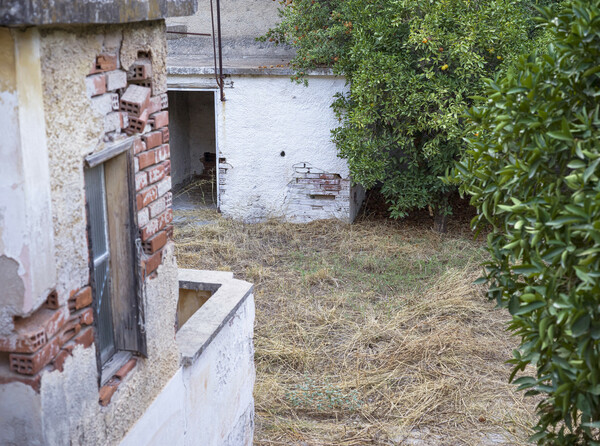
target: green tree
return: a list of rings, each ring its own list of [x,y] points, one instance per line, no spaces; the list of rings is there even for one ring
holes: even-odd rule
[[[350,91],[336,98],[333,105],[341,124],[332,133],[341,157],[347,159],[354,180],[368,188],[380,183],[393,217],[403,217],[412,209],[430,206],[436,211],[438,230],[445,230],[446,215],[450,213],[447,197],[454,187],[439,179],[464,149],[462,112],[471,102],[469,97],[482,92],[482,78],[504,70],[517,55],[533,47],[532,0],[286,0],[281,2],[282,22],[261,39],[294,45],[298,54],[291,62],[296,71],[294,79],[306,82],[305,74],[315,67],[332,66],[335,73],[345,75]]]
[[[573,0],[557,14],[548,9],[543,10],[543,24],[552,33],[555,43],[542,54],[521,58],[512,73],[487,82],[486,93],[481,105],[472,108],[468,114],[472,122],[466,156],[457,166],[457,175],[479,213],[473,221],[474,228],[492,227],[487,243],[492,260],[485,265],[490,296],[512,313],[511,330],[521,338],[521,346],[514,351],[512,381],[518,372],[535,370],[534,376],[522,376],[513,381],[530,395],[541,395],[542,399],[537,408],[539,419],[533,439],[543,445],[600,445],[600,102],[600,0]]]

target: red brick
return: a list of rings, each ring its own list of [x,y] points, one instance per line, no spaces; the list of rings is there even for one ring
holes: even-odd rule
[[[94,334],[93,327],[86,327],[74,338],[74,342],[79,345],[83,345],[85,349],[89,347],[94,343]]]
[[[91,325],[93,322],[94,317],[94,313],[92,308],[86,308],[80,315],[79,319],[79,323],[83,325]]]
[[[135,175],[136,192],[137,192],[144,188],[148,186],[148,176],[147,172],[140,172]]]
[[[162,251],[158,251],[155,253],[147,259],[144,261],[145,272],[146,277],[156,270],[161,263],[162,261]]]
[[[140,133],[144,131],[148,120],[148,113],[145,109],[140,116],[135,116],[131,114],[128,114],[128,126],[126,130],[128,134]],[[121,112],[124,113],[126,112]]]
[[[160,249],[166,244],[167,240],[167,235],[166,231],[161,231],[156,234],[147,240],[142,243],[143,248],[145,253],[149,255],[156,252]]]
[[[128,373],[135,367],[137,363],[137,359],[135,358],[131,358],[128,362],[123,365],[115,374],[115,375],[118,379],[123,380]]]
[[[46,308],[53,310],[55,310],[59,308],[59,301],[57,292],[54,289],[48,296],[44,304]]]
[[[99,402],[101,406],[107,406],[110,402],[112,397],[116,391],[120,382],[118,379],[112,378],[109,382],[100,388],[99,395]]]
[[[33,388],[33,390],[39,393],[41,386],[41,374],[39,373],[33,376],[20,375],[10,372],[6,375],[0,375],[0,385],[15,382],[19,382],[28,385]]]
[[[136,155],[146,150],[146,146],[144,141],[143,141],[141,137],[139,137],[135,139],[134,144],[134,154],[136,154]]]
[[[339,185],[322,185],[321,188],[325,191],[339,191],[341,190],[341,186]]]
[[[103,53],[96,57],[95,69],[99,71],[112,71],[117,69],[117,58],[116,54]]]
[[[61,347],[69,341],[80,332],[82,328],[78,321],[73,321],[67,324],[61,331],[58,335],[60,347]]]
[[[85,79],[86,89],[89,96],[95,96],[100,95],[106,93],[106,82],[104,74],[97,74],[89,76]]]
[[[155,155],[153,151],[146,151],[135,156],[137,156],[139,165],[139,169],[141,170],[154,164],[155,164]]]
[[[142,80],[149,79],[152,75],[152,65],[150,60],[138,60],[133,63],[129,70],[128,75],[128,79],[133,80]]]
[[[168,111],[161,111],[150,116],[151,120],[152,118],[154,123],[152,128],[157,129],[168,126],[169,120],[169,118]]]
[[[63,306],[57,310],[53,310],[43,307],[38,310],[30,316],[26,318],[15,318],[14,325],[14,334],[6,338],[0,338],[0,351],[19,353],[31,353],[36,351],[43,347],[54,334],[58,332],[63,325],[67,322],[69,316],[69,312],[67,308]]]
[[[162,109],[162,100],[161,96],[152,96],[149,101],[148,110],[151,115],[158,112]]]
[[[164,127],[159,130],[162,132],[163,138],[163,143],[168,143],[170,138],[169,129],[168,127]]]
[[[143,242],[147,240],[159,231],[166,227],[172,220],[173,216],[172,209],[168,209],[157,217],[152,219],[149,223],[142,228],[141,237]]]
[[[56,336],[44,346],[32,354],[12,353],[9,355],[10,369],[17,373],[27,375],[35,375],[53,359],[58,353],[60,349],[60,336]]]
[[[76,293],[72,293],[72,295],[69,299],[68,303],[69,309],[72,312],[78,310],[92,304],[92,291],[90,285],[82,288],[78,291]]]
[[[171,171],[171,164],[169,160],[165,161],[161,164],[164,166],[165,171],[165,175],[170,175]]]
[[[158,197],[157,186],[150,186],[138,193],[136,197],[137,201],[137,205],[138,211],[153,201]]]
[[[154,148],[162,144],[162,132],[158,131],[154,131],[146,134],[141,137],[143,138],[146,145],[146,149],[149,150]]]
[[[52,362],[54,368],[62,372],[63,371],[64,363],[69,356],[71,356],[71,351],[66,349],[61,349],[59,353],[57,355]]]
[[[164,144],[155,150],[155,163],[157,164],[169,159],[170,155],[170,148],[169,144]]]
[[[151,91],[149,88],[136,85],[129,85],[126,91],[121,97],[120,110],[129,113],[130,117],[139,117],[146,111],[147,113],[147,108],[150,97]]]
[[[153,166],[152,168],[148,169],[148,182],[151,184],[155,183],[161,180],[166,176],[164,166],[160,164],[160,165]]]

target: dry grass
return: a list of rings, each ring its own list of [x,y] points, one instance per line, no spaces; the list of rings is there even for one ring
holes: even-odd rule
[[[176,228],[177,256],[180,267],[228,270],[255,284],[257,312],[255,339],[257,376],[255,445],[448,445],[525,444],[533,410],[532,403],[517,395],[506,381],[510,368],[504,363],[517,341],[505,333],[506,314],[484,298],[482,290],[472,284],[479,273],[478,263],[484,255],[479,244],[460,234],[440,236],[415,225],[365,218],[353,225],[330,221],[299,225],[270,222],[251,226],[221,218],[215,212],[187,212],[188,220],[217,221],[211,225],[181,224]]]

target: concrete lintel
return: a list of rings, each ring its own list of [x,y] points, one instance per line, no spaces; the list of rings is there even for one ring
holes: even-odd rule
[[[234,315],[238,309],[253,292],[253,284],[241,280],[233,279],[233,274],[229,272],[209,271],[186,269],[179,269],[179,287],[186,289],[198,289],[217,290],[206,303],[192,315],[176,334],[176,340],[181,356],[181,365],[185,367],[192,365],[225,325]]]
[[[7,26],[11,27],[28,26],[78,24],[110,24],[134,22],[192,15],[197,11],[197,0],[85,0],[81,1],[65,0],[3,0],[0,4],[0,26]]]

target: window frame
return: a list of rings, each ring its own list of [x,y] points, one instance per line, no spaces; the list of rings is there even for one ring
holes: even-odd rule
[[[140,269],[141,243],[137,220],[134,158],[133,153],[134,137],[129,137],[124,141],[114,144],[99,152],[86,157],[84,165],[84,187],[88,242],[90,277],[93,299],[95,339],[100,386],[113,376],[111,370],[128,360],[131,354],[147,357],[147,346],[144,325],[143,289],[144,279]],[[85,183],[86,171],[103,164],[103,193],[106,204],[105,230],[107,234],[107,248],[110,261],[109,267],[111,310],[113,329],[114,352],[107,357],[102,357],[99,335],[101,322],[99,315],[97,288],[94,276],[94,252],[92,240],[92,226],[88,194],[89,185]]]

